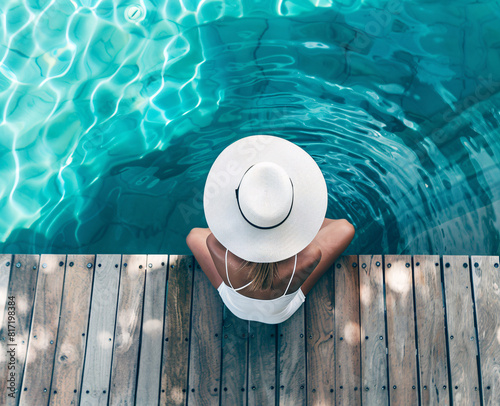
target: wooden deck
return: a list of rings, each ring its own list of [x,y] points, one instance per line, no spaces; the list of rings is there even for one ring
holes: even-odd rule
[[[134,405],[389,405],[500,405],[500,288],[499,257],[471,256],[343,256],[311,291],[304,304],[292,318],[277,326],[239,320],[225,309],[217,293],[191,256],[103,255],[0,255],[0,314],[2,322],[0,333],[0,405]]]

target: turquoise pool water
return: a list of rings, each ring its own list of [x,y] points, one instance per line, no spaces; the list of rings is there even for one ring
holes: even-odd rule
[[[500,246],[500,128],[500,5],[498,1],[474,1],[242,0],[146,0],[142,1],[54,0],[5,0],[0,4],[0,251],[14,253],[188,253],[184,238],[193,226],[206,226],[201,203],[205,178],[215,157],[234,140],[253,134],[275,134],[298,144],[316,159],[325,176],[329,191],[328,217],[350,219],[358,233],[346,253],[498,254]]]

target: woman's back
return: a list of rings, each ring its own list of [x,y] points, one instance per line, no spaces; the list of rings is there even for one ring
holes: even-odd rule
[[[250,266],[244,266],[246,261],[240,258],[229,251],[227,253],[227,275],[226,272],[226,248],[211,234],[207,240],[207,245],[218,273],[226,285],[238,289],[237,293],[250,298],[265,300],[271,300],[281,297],[286,292],[287,295],[296,292],[318,264],[321,258],[321,250],[313,242],[295,256],[286,259],[282,261],[277,262],[277,276],[274,278],[270,289],[264,290],[252,290],[253,283],[250,274]],[[295,258],[297,262],[295,266]]]

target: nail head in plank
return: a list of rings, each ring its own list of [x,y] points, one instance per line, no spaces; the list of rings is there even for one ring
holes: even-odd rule
[[[248,405],[274,405],[277,391],[276,372],[276,353],[277,325],[267,324],[256,322],[250,322],[249,354],[248,377],[249,384],[248,401]]]
[[[446,341],[444,322],[444,312],[441,279],[440,259],[438,255],[417,255],[413,257],[414,271],[416,314],[418,338],[418,348],[420,372],[420,391],[423,405],[450,405]]]
[[[53,365],[59,321],[66,256],[62,255],[42,255],[40,261],[42,265],[38,273],[31,329],[26,362],[25,373],[23,379],[22,387],[28,389],[20,391],[20,404],[31,405],[39,405],[48,403]]]
[[[140,355],[137,387],[136,404],[141,405],[157,405],[159,400],[160,388],[161,366],[164,324],[165,297],[167,277],[168,255],[148,255],[147,260],[142,328],[140,343]]]
[[[170,255],[167,289],[166,308],[164,328],[160,405],[184,406],[187,398],[189,353],[191,317],[192,287],[193,282],[194,256],[184,256]]]
[[[218,293],[196,262],[194,274],[194,289],[196,296],[193,301],[191,331],[189,366],[189,382],[188,405],[219,405],[220,389],[221,345],[222,321],[223,304]]]
[[[484,405],[495,405],[499,402],[500,396],[500,279],[500,275],[498,267],[499,261],[499,256],[473,256],[471,258],[475,300],[477,315],[477,321],[482,379],[482,385]]]
[[[8,254],[0,254],[0,321],[4,321],[4,311],[6,306],[7,300],[8,291],[9,283],[9,278],[12,265],[12,255]]]
[[[81,393],[80,404],[90,404],[106,405],[108,401],[115,322],[118,297],[121,257],[120,255],[97,255],[94,275],[90,317]]]
[[[66,266],[62,298],[60,322],[57,339],[56,351],[54,361],[54,369],[50,391],[49,405],[61,405],[78,404],[79,394],[82,379],[84,358],[86,345],[91,293],[95,259],[94,255],[68,255],[66,263],[74,266]],[[88,267],[89,262],[93,267]]]
[[[333,265],[313,287],[309,293],[305,302],[306,332],[307,376],[307,405],[335,405],[335,341],[334,332],[335,328],[334,317],[334,270]]]
[[[226,405],[246,405],[247,393],[247,363],[248,341],[248,321],[239,318],[233,314],[224,305],[224,310],[222,345],[222,381],[221,404]]]
[[[388,346],[390,393],[391,404],[409,405],[418,403],[418,391],[415,332],[411,256],[407,255],[386,255],[385,260],[385,278],[386,294]]]
[[[340,257],[335,264],[335,317],[336,357],[336,405],[347,405],[360,404],[361,400],[360,391],[361,387],[360,342],[359,299],[358,257],[354,255]]]
[[[7,354],[7,350],[13,349],[9,344],[15,344],[16,352],[14,370],[9,370],[3,367],[0,371],[1,382],[8,382],[9,373],[14,371],[16,375],[15,386],[16,398],[8,396],[9,391],[7,385],[0,385],[0,399],[6,400],[6,406],[17,405],[19,400],[19,393],[25,369],[25,364],[29,338],[37,277],[39,260],[39,255],[15,255],[13,258],[13,264],[8,287],[8,296],[15,296],[15,336],[11,337],[15,340],[11,342],[8,333],[8,315],[5,311],[0,332],[0,349],[2,354]],[[19,267],[15,266],[19,263]]]
[[[452,402],[456,404],[479,405],[479,391],[474,388],[479,388],[478,372],[476,359],[477,351],[475,337],[474,316],[469,261],[469,256],[443,256],[445,293],[448,334],[448,341],[450,356],[450,365]]]
[[[361,360],[362,388],[361,395],[363,405],[388,405],[387,359],[386,352],[384,302],[382,255],[359,255],[360,301],[361,339]]]
[[[306,374],[305,319],[305,311],[303,303],[296,312],[288,319],[278,325],[278,345],[279,379],[279,405],[284,406],[291,405],[298,406],[306,404]]]
[[[112,363],[110,390],[109,396],[111,404],[134,404],[137,385],[137,373],[139,361],[139,343],[142,320],[146,265],[147,255],[123,255],[122,262],[127,263],[127,267],[122,267],[120,277],[118,305]]]

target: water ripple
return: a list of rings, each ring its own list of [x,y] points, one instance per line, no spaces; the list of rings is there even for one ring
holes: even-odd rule
[[[500,96],[498,9],[495,2],[458,1],[450,5],[412,1],[250,0],[235,1],[147,0],[136,2],[146,13],[137,20],[126,18],[127,8],[135,2],[92,0],[26,0],[5,2],[0,5],[0,107],[0,237],[3,252],[146,253],[188,253],[184,239],[190,228],[205,225],[202,203],[204,180],[213,161],[226,146],[242,137],[258,133],[279,135],[298,144],[314,157],[324,173],[329,188],[329,217],[350,219],[358,231],[349,253],[492,254],[499,249],[500,171]]]

